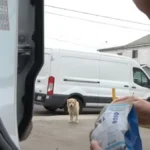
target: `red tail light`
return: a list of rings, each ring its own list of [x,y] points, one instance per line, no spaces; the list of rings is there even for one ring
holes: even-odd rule
[[[48,80],[48,84],[47,93],[49,95],[53,95],[54,86],[55,78],[52,76],[50,76]]]

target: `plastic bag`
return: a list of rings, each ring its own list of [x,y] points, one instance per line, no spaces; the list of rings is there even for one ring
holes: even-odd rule
[[[128,103],[124,104],[123,103],[119,104],[113,104],[113,103],[103,108],[96,122],[95,127],[91,132],[90,135],[90,140],[95,140],[99,142],[101,146],[104,150],[142,150],[142,144],[139,132],[138,120],[135,109],[133,105]]]

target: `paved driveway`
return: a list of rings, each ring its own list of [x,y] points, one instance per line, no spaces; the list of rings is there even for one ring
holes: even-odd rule
[[[88,136],[90,131],[94,124],[95,118],[96,120],[97,115],[84,115],[80,116],[80,120],[81,119],[79,124],[69,124],[68,121],[68,116],[62,115],[60,116],[38,116],[34,117],[34,127],[32,133],[29,138],[25,141],[21,143],[21,150],[89,150],[89,140]],[[143,142],[143,150],[149,150],[150,144],[150,130],[146,129],[140,129],[141,134]]]

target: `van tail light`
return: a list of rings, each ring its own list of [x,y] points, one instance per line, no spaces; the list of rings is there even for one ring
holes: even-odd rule
[[[48,80],[48,84],[47,93],[49,95],[53,95],[54,86],[55,78],[52,76],[50,76]]]

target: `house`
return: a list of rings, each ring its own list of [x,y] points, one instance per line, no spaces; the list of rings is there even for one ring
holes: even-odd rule
[[[150,64],[150,34],[148,35],[147,35],[130,43],[126,45],[115,47],[106,48],[102,49],[98,49],[98,51],[108,53],[117,53],[115,54],[126,56],[134,59],[141,64],[141,65],[149,75],[150,77],[150,66],[149,68]]]

